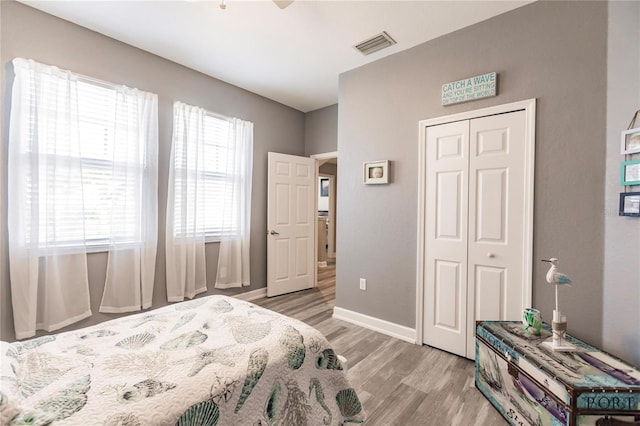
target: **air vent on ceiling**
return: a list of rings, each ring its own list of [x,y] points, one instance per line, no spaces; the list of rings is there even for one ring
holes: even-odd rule
[[[384,31],[383,32],[370,38],[366,40],[361,42],[354,46],[358,50],[365,55],[368,55],[372,53],[396,44],[396,41]]]

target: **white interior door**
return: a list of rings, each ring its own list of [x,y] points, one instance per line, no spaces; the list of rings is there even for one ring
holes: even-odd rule
[[[530,296],[525,294],[528,284],[524,271],[531,270],[524,265],[531,262],[527,255],[532,236],[523,219],[529,204],[527,187],[531,184],[526,173],[526,111],[518,111],[439,125],[426,128],[425,219],[424,300],[424,343],[471,359],[475,354],[475,320],[519,320],[523,309]]]
[[[525,111],[519,111],[510,113],[491,116],[470,120],[469,192],[468,303],[475,315],[469,315],[466,356],[472,359],[475,354],[474,333],[476,320],[520,320],[523,308],[523,276],[524,263],[531,260],[525,259],[525,238],[522,219],[525,211]]]
[[[268,156],[268,198],[267,221],[267,293],[269,297],[309,288],[314,285],[315,257],[314,245],[316,218],[315,208],[316,184],[314,159],[270,152]]]
[[[426,141],[427,170],[426,177],[426,208],[425,242],[426,246],[425,273],[425,282],[424,343],[456,354],[465,355],[467,338],[467,228],[468,206],[468,153],[469,121],[461,121],[427,128]]]

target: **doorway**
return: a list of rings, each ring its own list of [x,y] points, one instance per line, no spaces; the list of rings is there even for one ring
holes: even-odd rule
[[[315,287],[322,281],[335,293],[336,225],[337,152],[315,155],[305,157],[269,152],[268,157],[267,232],[267,296],[270,297]],[[322,191],[327,194],[328,205],[323,212],[324,225],[319,235],[325,238],[319,249],[318,238],[318,224],[320,216],[318,212],[318,200]],[[318,274],[318,254],[325,256],[322,273]],[[322,175],[328,180],[325,184],[319,180],[322,166]]]
[[[310,156],[316,160],[317,174],[317,235],[316,239],[317,257],[316,286],[321,287],[330,285],[335,286],[336,251],[336,217],[337,181],[338,177],[337,166],[337,152],[331,152]]]

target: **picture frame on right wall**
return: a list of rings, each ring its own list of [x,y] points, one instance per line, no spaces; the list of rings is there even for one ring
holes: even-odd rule
[[[621,154],[624,155],[632,154],[636,153],[640,153],[640,128],[634,128],[621,132]]]
[[[620,184],[624,186],[629,186],[640,185],[640,160],[632,160],[621,163],[620,172]]]
[[[620,193],[619,215],[622,216],[640,217],[640,192],[630,192],[626,193]]]

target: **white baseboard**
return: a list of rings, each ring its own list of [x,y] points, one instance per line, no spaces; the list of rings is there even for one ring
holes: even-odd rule
[[[267,287],[263,287],[258,289],[250,291],[237,294],[232,296],[238,299],[246,301],[252,301],[258,299],[263,298],[267,296]]]
[[[414,344],[416,343],[416,330],[411,328],[373,317],[363,314],[334,306],[333,318],[345,321],[365,328],[370,329],[395,338]]]

